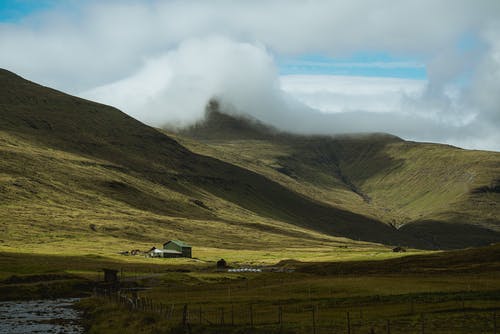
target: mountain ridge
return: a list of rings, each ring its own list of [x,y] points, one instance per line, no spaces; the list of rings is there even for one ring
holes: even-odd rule
[[[57,227],[72,239],[75,235],[94,236],[105,239],[114,236],[134,240],[159,239],[159,234],[152,235],[147,229],[171,231],[178,239],[187,238],[205,240],[203,235],[209,235],[212,245],[217,244],[221,232],[210,232],[212,226],[224,226],[239,238],[229,238],[224,244],[233,245],[241,244],[243,231],[234,231],[235,226],[244,226],[254,230],[249,236],[265,230],[270,240],[287,240],[298,231],[304,235],[304,240],[317,240],[332,237],[391,244],[405,244],[426,247],[425,242],[399,232],[375,219],[330,206],[286,187],[263,175],[217,159],[193,153],[168,136],[131,118],[114,108],[74,97],[27,81],[7,71],[1,71],[0,76],[0,132],[3,144],[0,152],[2,156],[0,185],[4,202],[1,225],[8,239],[22,240],[22,231],[47,238],[45,234]],[[14,215],[15,224],[7,217]],[[60,237],[60,242],[65,244],[65,238]],[[53,217],[48,223],[44,217]]]
[[[459,247],[467,244],[467,239],[475,239],[488,243],[488,234],[492,234],[491,241],[498,240],[496,235],[500,230],[500,195],[495,191],[500,169],[500,153],[462,149],[447,145],[405,141],[395,136],[383,134],[365,134],[330,136],[321,135],[306,136],[273,131],[272,136],[254,136],[253,140],[236,137],[238,125],[228,137],[229,129],[222,133],[215,133],[213,124],[221,110],[207,110],[206,120],[177,133],[176,139],[195,151],[237,164],[245,168],[256,170],[321,201],[369,216],[440,245],[448,238],[450,247]],[[245,122],[247,128],[256,122],[249,123],[245,117],[234,117],[229,114],[223,117],[233,117],[231,124]],[[364,203],[359,202],[353,194],[363,199]],[[195,143],[186,138],[194,139],[204,145]],[[344,190],[354,193],[349,195]]]
[[[372,242],[392,245],[399,244],[423,248],[460,247],[500,240],[496,232],[473,227],[473,238],[453,240],[446,236],[447,230],[436,239],[427,227],[414,231],[397,230],[398,225],[382,220],[365,180],[370,181],[374,170],[376,175],[387,173],[388,167],[397,170],[401,159],[386,152],[385,147],[393,145],[414,145],[392,136],[371,134],[369,145],[358,137],[347,136],[327,140],[323,137],[304,137],[283,133],[254,120],[247,125],[229,115],[217,115],[223,120],[244,130],[244,140],[235,136],[238,132],[216,122],[215,129],[228,129],[229,141],[212,136],[211,143],[232,146],[231,150],[221,151],[200,141],[195,145],[220,152],[211,156],[184,142],[186,134],[170,137],[160,130],[146,126],[115,108],[77,98],[36,84],[3,70],[0,74],[0,134],[2,138],[0,187],[2,200],[0,228],[5,231],[8,244],[31,238],[49,240],[66,246],[70,240],[92,237],[114,243],[124,239],[136,242],[173,237],[214,246],[240,247],[244,244],[270,245],[271,239],[277,244],[327,240],[337,244],[343,238],[349,238],[354,243]],[[238,160],[246,155],[255,161]],[[269,161],[262,161],[262,154],[268,154]],[[282,149],[291,140],[295,146]],[[221,152],[229,155],[231,159],[218,156]],[[53,237],[54,229],[62,230]],[[369,165],[370,173],[363,169]],[[202,122],[195,129],[202,129]]]

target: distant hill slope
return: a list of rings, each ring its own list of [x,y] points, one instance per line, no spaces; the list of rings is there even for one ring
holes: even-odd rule
[[[438,247],[456,248],[491,243],[499,240],[500,224],[500,153],[465,150],[445,145],[408,142],[394,136],[383,134],[372,134],[330,137],[326,136],[304,136],[282,133],[255,120],[221,113],[214,104],[208,107],[205,120],[179,132],[176,138],[187,147],[196,152],[214,157],[257,172],[299,193],[332,206],[367,216],[382,221]],[[220,131],[221,119],[226,126]],[[244,128],[243,135],[239,139],[238,134]]]
[[[389,244],[402,244],[420,247],[432,247],[428,241],[397,230],[371,216],[356,213],[303,193],[263,173],[214,158],[193,153],[165,134],[141,123],[114,108],[74,97],[33,83],[5,70],[0,70],[0,226],[1,236],[0,247],[14,248],[27,245],[52,252],[74,248],[80,250],[127,249],[132,244],[158,244],[172,238],[181,239],[202,247],[248,248],[285,248],[291,245],[305,244],[309,246],[341,244],[366,245],[365,241]],[[251,125],[249,133],[256,128]]]

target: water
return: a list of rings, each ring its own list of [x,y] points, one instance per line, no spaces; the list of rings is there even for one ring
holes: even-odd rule
[[[79,334],[84,332],[83,327],[78,323],[79,315],[77,311],[70,306],[80,299],[74,298],[71,299],[40,300],[28,301],[12,301],[0,302],[0,333],[5,334],[57,333],[74,334]]]

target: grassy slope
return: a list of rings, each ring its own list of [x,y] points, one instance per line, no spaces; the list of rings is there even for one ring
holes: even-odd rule
[[[500,169],[500,153],[464,150],[444,145],[406,142],[396,137],[385,135],[341,136],[343,137],[296,136],[278,132],[254,121],[226,115],[212,110],[205,121],[180,132],[176,138],[195,152],[215,157],[257,172],[311,198],[345,210],[362,214],[395,226],[408,233],[426,240],[439,247],[460,247],[485,244],[500,240],[500,198],[498,173]],[[240,130],[244,129],[242,138],[237,138]],[[222,132],[220,124],[225,124]]]
[[[301,253],[306,249],[311,255],[331,259],[337,257],[330,247],[350,245],[351,250],[360,249],[368,255],[378,249],[384,254],[388,248],[347,239],[342,236],[371,241],[419,244],[414,240],[375,220],[330,206],[302,195],[262,175],[215,159],[194,154],[167,136],[129,117],[113,108],[73,97],[29,82],[7,71],[0,71],[0,248],[6,251],[23,253],[108,254],[135,248],[145,249],[173,238],[185,240],[195,245],[195,256],[211,258],[232,249],[243,250],[237,255],[241,260],[270,259],[277,261],[276,251],[285,256],[308,258]]]
[[[357,207],[367,216],[376,217],[381,213],[352,189],[364,195],[363,168],[349,175],[330,173],[330,167],[338,164],[328,152],[339,145],[329,143],[317,151],[307,149],[311,160],[303,161],[301,157],[306,147],[317,147],[316,138],[304,140],[301,148],[263,137],[254,138],[250,128],[244,141],[221,141],[209,146],[186,140],[197,152],[224,156],[232,165],[193,154],[166,136],[126,116],[115,109],[75,98],[29,83],[7,72],[0,71],[0,298],[54,297],[53,293],[73,293],[82,278],[95,279],[101,267],[124,269],[126,278],[145,275],[139,282],[154,288],[143,293],[161,303],[176,303],[176,313],[186,301],[212,311],[215,318],[220,307],[248,310],[248,304],[257,303],[256,322],[275,322],[277,305],[285,305],[285,318],[297,320],[303,332],[309,332],[310,312],[304,310],[313,303],[320,306],[319,323],[339,322],[338,332],[344,329],[345,312],[363,309],[365,319],[397,319],[417,316],[408,314],[408,300],[416,298],[416,312],[432,312],[450,322],[448,311],[455,312],[465,296],[469,311],[487,312],[498,307],[498,248],[466,251],[441,256],[413,258],[397,261],[323,265],[333,276],[318,275],[318,264],[312,264],[312,273],[271,273],[249,274],[211,273],[215,260],[223,256],[231,265],[272,264],[286,257],[306,261],[374,260],[401,256],[380,245],[331,236],[321,231],[328,216],[335,222],[345,212]],[[200,259],[153,259],[115,255],[116,251],[134,248],[146,248],[171,238],[183,239],[195,245],[194,255]],[[107,310],[99,309],[96,333],[154,331],[143,321],[152,317],[151,313],[129,314],[120,309],[112,316]],[[481,204],[483,195],[496,196],[480,182],[472,186]],[[366,218],[350,213],[345,222],[367,222]],[[150,325],[165,332],[164,316]],[[382,172],[387,165],[381,158],[375,168]],[[380,233],[386,233],[375,220],[369,220]],[[90,310],[108,305],[99,300]],[[404,270],[395,274],[392,269],[398,266]],[[300,227],[312,223],[315,230]],[[176,269],[188,269],[194,272],[182,273]],[[247,321],[246,313],[242,312],[241,322]],[[203,202],[204,206],[196,205],[195,199]],[[247,167],[254,173],[233,165]],[[355,164],[343,157],[342,162]],[[412,268],[420,268],[416,276]],[[12,275],[24,276],[13,280]],[[337,268],[344,268],[339,276]]]
[[[282,134],[263,125],[240,121],[221,114],[211,128],[201,123],[195,131],[203,137],[223,134],[224,140],[212,141],[210,146],[189,141],[183,142],[197,152],[217,158],[194,154],[163,133],[142,124],[113,108],[80,99],[28,82],[5,70],[0,74],[0,103],[1,171],[0,175],[1,203],[0,229],[4,232],[0,245],[11,250],[31,242],[46,251],[76,248],[100,252],[149,246],[171,238],[185,239],[197,246],[232,249],[272,249],[324,247],[328,245],[349,242],[339,237],[392,244],[409,244],[421,247],[429,247],[436,243],[434,236],[427,236],[428,228],[406,233],[379,222],[381,218],[387,220],[375,191],[370,194],[369,182],[375,179],[365,177],[364,163],[380,175],[401,162],[385,151],[388,146],[405,144],[395,137],[379,136],[369,145],[363,140],[307,138]],[[476,242],[485,243],[484,233],[478,233]],[[410,234],[422,235],[419,241]],[[446,239],[438,245],[449,246]],[[245,140],[235,139],[243,133]],[[486,191],[487,197],[497,195]],[[457,242],[453,246],[468,244]]]

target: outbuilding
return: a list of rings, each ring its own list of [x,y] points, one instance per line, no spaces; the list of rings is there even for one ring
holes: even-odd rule
[[[219,259],[221,260],[217,261],[216,266],[218,270],[222,270],[227,268],[227,262],[223,259]]]
[[[164,257],[182,257],[191,258],[192,256],[192,247],[186,243],[178,240],[171,240],[163,244],[163,247]]]

